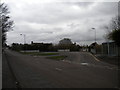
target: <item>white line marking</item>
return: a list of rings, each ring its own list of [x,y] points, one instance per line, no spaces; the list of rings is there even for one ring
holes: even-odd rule
[[[71,61],[67,60],[62,60],[63,62],[72,63]]]
[[[96,61],[101,61],[98,59],[93,55],[89,53]]]
[[[56,70],[61,71],[63,70],[59,68],[55,68]]]
[[[81,65],[88,65],[88,63],[81,63]]]

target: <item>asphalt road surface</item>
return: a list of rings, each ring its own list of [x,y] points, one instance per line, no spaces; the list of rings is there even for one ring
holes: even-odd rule
[[[9,77],[12,79],[8,82],[6,82],[6,78],[5,78],[3,78],[3,88],[11,87],[9,85],[10,81],[12,82],[13,88],[15,80],[18,80],[22,88],[117,88],[118,86],[118,71],[117,67],[114,66],[100,61],[95,58],[88,53],[81,52],[77,52],[67,53],[65,54],[69,55],[67,59],[65,60],[59,61],[55,60],[47,59],[43,56],[35,56],[23,55],[13,51],[7,50],[6,49],[5,54],[3,57],[3,62],[4,62],[8,61],[12,70],[13,75],[9,72],[8,76],[6,76],[7,77]],[[3,66],[3,71],[4,73],[8,72],[10,70],[6,70],[5,66]]]
[[[118,68],[118,66],[112,64],[106,63],[108,62],[103,62],[96,58],[95,56],[88,52],[68,52],[64,53],[61,53],[61,55],[65,55],[68,56],[65,60],[69,62],[75,63],[78,64],[85,63],[89,64],[90,67],[91,65],[97,67],[106,67],[110,69],[111,67],[111,69],[116,68]]]

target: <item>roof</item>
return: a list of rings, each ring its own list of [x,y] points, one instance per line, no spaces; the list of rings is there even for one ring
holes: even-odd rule
[[[101,44],[107,44],[110,43],[108,44],[112,43],[116,43],[112,41],[108,42],[104,42]]]
[[[94,46],[98,43],[96,42],[95,42],[90,45],[90,46]]]

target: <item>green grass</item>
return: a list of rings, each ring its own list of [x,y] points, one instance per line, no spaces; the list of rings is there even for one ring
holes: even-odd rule
[[[45,56],[50,55],[58,55],[60,53],[41,53],[39,54]]]
[[[60,53],[53,53],[49,52],[51,53],[47,52],[49,53],[39,52],[21,52],[19,53],[31,55],[44,56],[54,55],[58,55]]]
[[[62,60],[66,58],[68,56],[63,55],[61,56],[57,56],[60,54],[56,52],[55,53],[49,52],[21,52],[19,53],[27,55],[40,56],[50,56],[48,57],[45,58],[56,60]],[[51,56],[52,55],[58,55],[56,56]]]
[[[56,60],[62,60],[66,58],[68,56],[51,56],[46,58]]]

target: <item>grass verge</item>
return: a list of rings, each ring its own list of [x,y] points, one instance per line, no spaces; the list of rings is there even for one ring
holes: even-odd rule
[[[30,55],[43,56],[56,55],[60,54],[59,53],[55,53],[49,52],[51,53],[41,52],[21,52],[19,53]]]
[[[66,58],[68,56],[51,56],[46,58],[56,60],[62,60]]]

